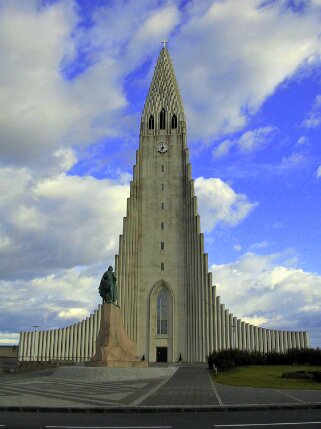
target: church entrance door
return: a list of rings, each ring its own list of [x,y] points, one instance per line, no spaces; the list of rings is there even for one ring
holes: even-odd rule
[[[159,362],[167,362],[167,352],[168,348],[166,347],[157,347],[156,350],[156,361]]]

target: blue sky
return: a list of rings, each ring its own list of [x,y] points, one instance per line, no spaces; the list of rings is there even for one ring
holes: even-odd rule
[[[312,346],[321,346],[321,251],[321,159],[320,140],[321,118],[321,0],[275,1],[237,0],[207,1],[162,1],[2,0],[0,4],[0,192],[0,292],[0,344],[16,343],[20,330],[31,330],[34,324],[46,329],[66,326],[88,316],[99,303],[97,287],[101,273],[114,261],[126,205],[139,134],[140,117],[163,38],[167,39],[184,103],[187,119],[188,141],[199,208],[211,270],[223,302],[237,316],[269,328],[309,330]]]

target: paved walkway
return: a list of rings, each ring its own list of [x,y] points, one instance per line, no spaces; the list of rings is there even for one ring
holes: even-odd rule
[[[220,409],[224,407],[273,407],[282,406],[289,407],[306,406],[321,407],[321,391],[262,389],[230,386],[213,383],[208,370],[205,365],[181,365],[173,376],[154,379],[128,380],[115,381],[105,380],[93,380],[85,379],[85,372],[83,380],[77,379],[63,379],[55,377],[50,371],[40,371],[33,373],[0,376],[0,409],[32,407],[33,408],[94,409],[98,408],[119,409],[148,409],[152,408],[171,409],[175,408],[180,409],[207,408]]]
[[[155,406],[159,405],[164,406],[174,406],[172,405],[180,406],[219,405],[218,399],[213,388],[213,384],[211,380],[210,375],[206,367],[202,365],[188,366],[183,365],[179,369],[162,387],[140,404],[142,405],[151,406]]]

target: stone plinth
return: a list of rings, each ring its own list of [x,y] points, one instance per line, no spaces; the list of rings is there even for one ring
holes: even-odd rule
[[[98,366],[118,368],[135,367],[148,367],[148,361],[142,361],[136,354],[136,343],[127,334],[123,325],[121,312],[118,305],[104,303],[102,308],[100,328],[96,343],[96,353],[91,360],[89,364],[91,366]]]

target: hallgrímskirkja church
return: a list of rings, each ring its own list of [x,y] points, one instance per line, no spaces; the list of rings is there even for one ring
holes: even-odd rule
[[[115,259],[118,294],[118,303],[126,333],[136,344],[137,358],[152,362],[205,362],[210,352],[232,348],[265,352],[283,352],[291,348],[304,348],[309,346],[308,334],[304,332],[278,331],[252,325],[243,321],[229,312],[221,301],[208,269],[208,258],[204,250],[204,238],[198,213],[186,136],[186,121],[183,104],[168,49],[164,46],[160,53],[142,115],[139,142],[127,206],[127,214],[123,221],[123,232],[119,239],[119,252]],[[90,317],[73,325],[60,329],[20,333],[19,360],[60,360],[88,361],[96,354],[96,340],[101,328],[102,305]]]

